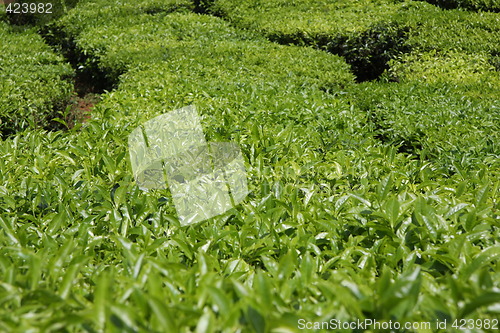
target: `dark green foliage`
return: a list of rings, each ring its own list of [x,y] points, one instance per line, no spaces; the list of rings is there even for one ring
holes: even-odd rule
[[[428,2],[446,9],[451,9],[462,8],[470,10],[479,11],[485,11],[500,12],[500,0],[425,0]]]
[[[353,72],[356,76],[358,81],[362,82],[377,79],[385,70],[389,69],[389,61],[395,58],[402,53],[408,52],[410,48],[406,43],[408,28],[402,27],[395,25],[380,24],[380,25],[372,27],[368,30],[360,34],[349,36],[343,36],[327,43],[326,48],[329,52],[343,56],[351,66]]]
[[[212,14],[210,15],[221,16],[216,12],[212,10],[215,0],[194,0],[193,3],[194,3],[194,7],[193,11],[197,13],[204,14]]]
[[[489,61],[491,65],[493,65],[496,71],[499,72],[500,72],[500,55],[496,55],[491,57],[490,57]]]

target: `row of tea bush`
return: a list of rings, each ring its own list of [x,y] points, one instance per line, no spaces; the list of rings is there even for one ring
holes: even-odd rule
[[[37,126],[48,127],[55,125],[51,120],[57,116],[57,112],[64,109],[71,95],[73,87],[71,80],[73,73],[72,69],[61,56],[56,54],[33,29],[17,31],[4,22],[0,20],[0,39],[2,43],[0,47],[0,136],[7,136],[25,128]]]

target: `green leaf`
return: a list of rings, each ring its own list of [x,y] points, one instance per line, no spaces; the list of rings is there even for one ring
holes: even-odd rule
[[[447,218],[455,214],[463,209],[469,205],[465,203],[461,203],[459,204],[458,204],[453,207],[446,213],[444,217]]]
[[[264,312],[271,311],[271,307],[273,303],[272,293],[272,289],[271,285],[270,280],[264,272],[259,272],[255,275],[253,284],[258,296],[260,300],[260,305]]]
[[[105,327],[107,319],[107,304],[109,297],[109,290],[111,279],[109,271],[104,271],[99,277],[97,281],[94,299],[94,317],[99,328],[99,329],[103,330]]]
[[[296,257],[292,252],[288,252],[287,254],[282,257],[279,263],[278,270],[278,279],[287,281],[295,269],[296,265]]]
[[[208,310],[206,310],[203,315],[199,319],[197,324],[195,333],[200,333],[213,332],[213,327],[214,319],[212,313]]]
[[[161,299],[161,301],[154,297],[150,297],[147,301],[160,325],[156,329],[161,329],[167,332],[178,332],[178,328],[174,319],[172,316],[171,311],[164,305],[165,301]]]
[[[266,323],[265,319],[261,314],[260,312],[253,308],[254,307],[249,306],[247,312],[247,316],[255,332],[260,333],[265,333],[266,331]]]
[[[468,280],[472,274],[489,263],[496,260],[500,260],[500,246],[492,246],[488,248],[477,254],[471,263],[464,267],[460,275],[463,280]]]
[[[69,267],[66,271],[61,284],[59,288],[59,295],[62,299],[66,299],[75,281],[75,278],[81,268],[81,264],[76,263],[69,266]]]
[[[466,304],[460,311],[459,318],[465,318],[472,313],[483,307],[490,305],[496,304],[500,304],[500,293],[489,292],[476,297],[471,301]]]
[[[396,197],[395,199],[394,197],[388,200],[385,205],[385,212],[387,216],[392,227],[394,228],[399,218],[400,204]]]
[[[349,196],[354,198],[358,200],[364,204],[369,207],[371,207],[371,202],[366,199],[354,194],[350,193]]]
[[[475,202],[475,206],[478,208],[480,208],[486,201],[488,197],[490,186],[491,185],[487,184],[482,187],[476,192]]]
[[[380,202],[384,201],[391,189],[393,185],[393,177],[392,173],[385,177],[384,180],[377,185],[377,194],[379,202]]]
[[[314,272],[315,272],[315,263],[313,259],[309,253],[306,253],[302,258],[300,266],[301,279],[303,284],[307,285],[312,281]]]
[[[219,289],[212,286],[206,286],[207,291],[218,308],[218,312],[222,314],[227,314],[230,312],[231,308],[229,300],[225,294]]]
[[[17,239],[16,234],[10,225],[6,223],[6,222],[1,215],[0,218],[0,225],[2,228],[2,230],[6,233],[9,238],[10,242],[14,243],[15,244],[20,244],[20,242],[18,238]]]

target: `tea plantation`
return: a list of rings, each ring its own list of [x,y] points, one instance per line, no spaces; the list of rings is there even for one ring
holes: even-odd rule
[[[0,332],[496,332],[500,327],[500,4],[494,0],[423,1],[370,0],[354,1],[296,0],[156,0],[134,1],[81,0],[54,2],[54,14],[14,14],[0,4]],[[181,226],[169,189],[144,191],[135,183],[129,159],[128,135],[147,120],[187,105],[197,106],[207,141],[229,141],[240,145],[248,176],[249,194],[243,202],[226,213],[196,224]],[[67,121],[76,88],[90,84],[101,97],[86,120],[74,126]]]

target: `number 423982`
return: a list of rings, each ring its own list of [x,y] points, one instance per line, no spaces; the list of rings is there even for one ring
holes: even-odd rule
[[[9,3],[6,9],[6,13],[15,14],[24,14],[28,13],[35,14],[33,13],[42,14],[52,14],[52,3]]]
[[[497,319],[457,319],[453,322],[452,327],[458,330],[464,330],[485,329],[491,329],[495,330],[499,329],[499,320]]]

